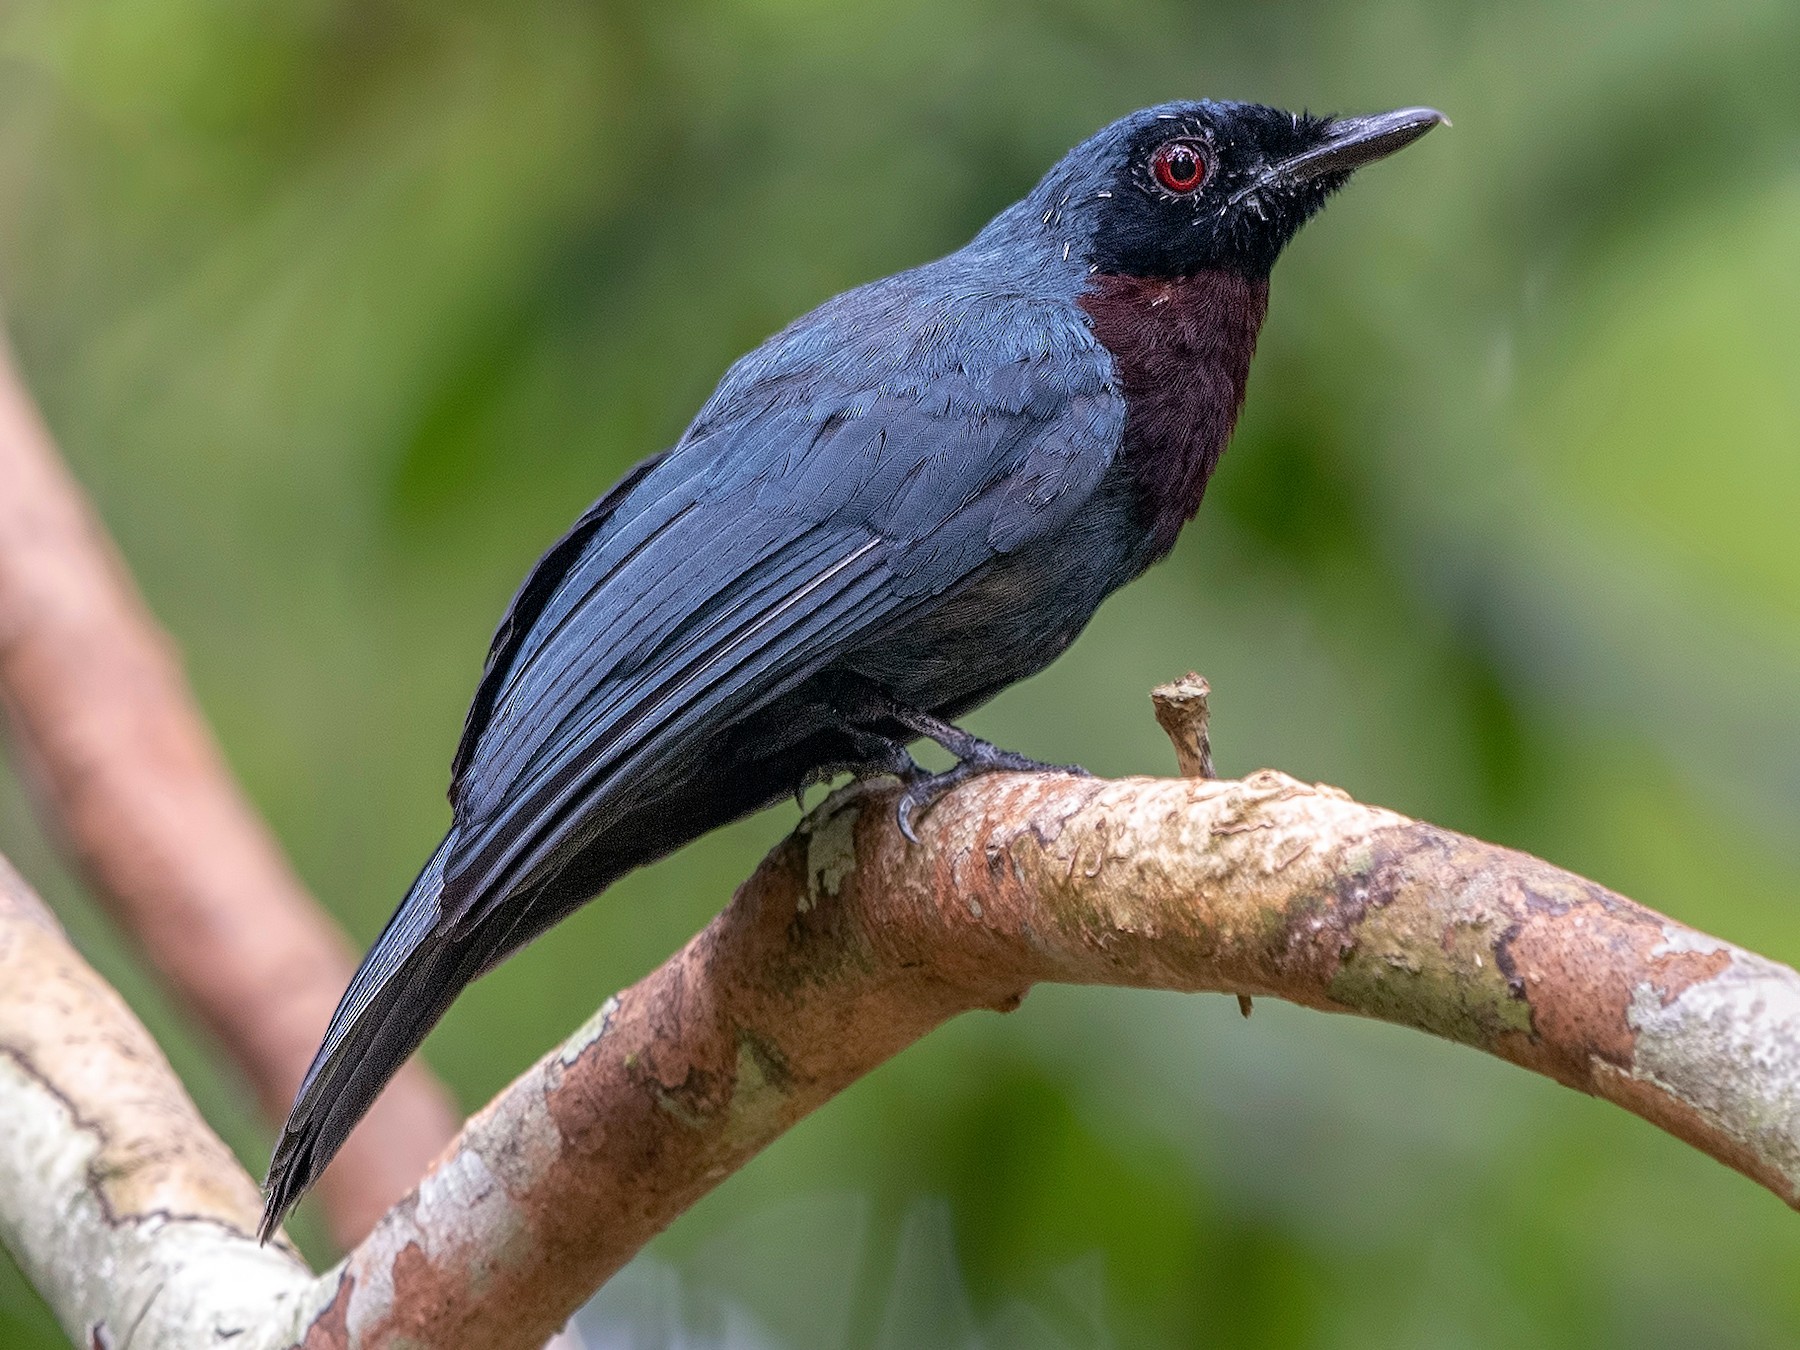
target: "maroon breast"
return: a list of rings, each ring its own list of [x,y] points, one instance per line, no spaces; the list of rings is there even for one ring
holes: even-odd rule
[[[1181,279],[1148,279],[1119,275],[1097,275],[1079,301],[1096,335],[1113,357],[1128,409],[1122,465],[1136,480],[1145,521],[1159,552],[1171,547],[1182,525],[1198,511],[1208,480],[1229,439],[1243,401],[1256,339],[1267,308],[1268,283],[1222,272],[1207,272]]]

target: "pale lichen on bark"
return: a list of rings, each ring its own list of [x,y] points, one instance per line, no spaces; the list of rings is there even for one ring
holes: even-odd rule
[[[1626,1017],[1636,1037],[1631,1076],[1654,1085],[1692,1108],[1746,1151],[1768,1161],[1773,1183],[1791,1204],[1800,1205],[1800,1048],[1800,994],[1790,970],[1749,952],[1685,930],[1673,930],[1669,949],[1724,952],[1730,960],[1715,975],[1688,986],[1671,998],[1649,981],[1636,986]],[[1721,1065],[1754,1066],[1751,1073],[1720,1072]]]

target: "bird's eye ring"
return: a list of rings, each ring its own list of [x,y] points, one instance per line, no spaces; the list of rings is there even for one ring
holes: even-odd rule
[[[1207,174],[1207,161],[1200,147],[1190,140],[1174,140],[1161,145],[1151,157],[1150,166],[1157,183],[1166,190],[1177,195],[1188,195],[1199,189]]]

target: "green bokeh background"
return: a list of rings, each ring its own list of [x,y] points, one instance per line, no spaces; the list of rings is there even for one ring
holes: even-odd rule
[[[1781,960],[1800,960],[1800,15],[1794,1],[1215,5],[937,0],[474,5],[406,0],[0,0],[0,295],[20,361],[60,441],[174,636],[233,762],[319,896],[366,942],[444,825],[446,765],[492,624],[532,558],[627,464],[673,439],[732,357],[834,291],[954,248],[1094,126],[1143,103],[1198,93],[1349,111],[1431,102],[1457,124],[1364,176],[1300,237],[1280,266],[1245,418],[1200,519],[1168,563],[1110,604],[1067,658],[972,719],[993,740],[1111,774],[1169,770],[1144,692],[1190,667],[1213,678],[1221,770],[1275,766],[1547,857]],[[1800,1344],[1800,1220],[1750,1183],[1619,1111],[1414,1033],[1262,1003],[1247,1024],[1229,1000],[1043,988],[1015,1016],[968,1016],[868,1078],[685,1216],[592,1310],[595,1344],[932,1350],[936,1347],[1774,1347]],[[464,996],[426,1050],[471,1107],[695,931],[796,816],[784,806],[638,875]],[[0,840],[161,1036],[208,1116],[259,1176],[270,1138],[240,1083],[142,975],[49,851],[15,782],[0,787]],[[59,1344],[53,1321],[0,1259],[0,1346]]]

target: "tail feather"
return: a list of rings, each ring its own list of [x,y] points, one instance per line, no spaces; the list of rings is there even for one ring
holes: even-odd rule
[[[675,850],[701,834],[784,796],[817,764],[844,758],[838,743],[801,739],[786,747],[758,744],[754,756],[713,762],[706,775],[673,774],[675,781],[636,785],[641,804],[607,830],[488,909],[484,918],[456,930],[444,923],[441,900],[446,860],[457,842],[455,829],[441,843],[349,983],[290,1110],[268,1172],[261,1236],[265,1242],[320,1175],[385,1086],[466,986],[510,953],[535,938],[629,870]]]
[[[417,1047],[488,955],[477,933],[453,943],[437,931],[443,861],[450,842],[448,838],[434,854],[349,983],[295,1099],[273,1156],[265,1186],[265,1209],[258,1236],[265,1242],[327,1165],[382,1090]]]

